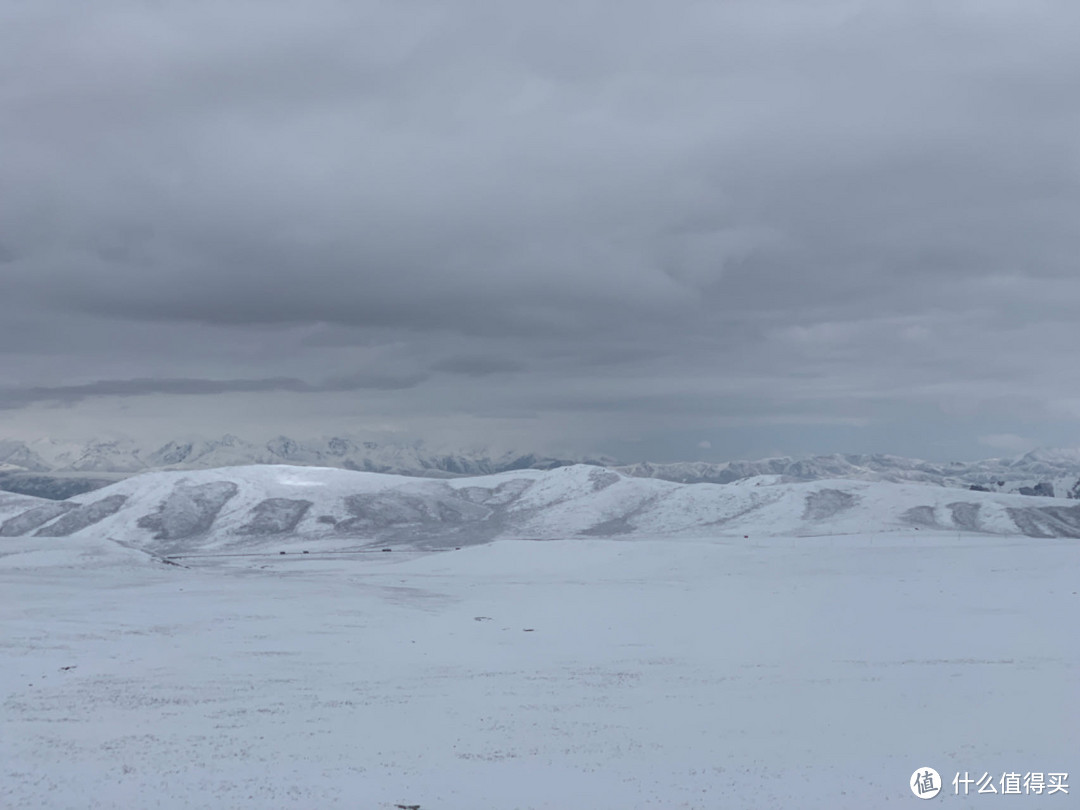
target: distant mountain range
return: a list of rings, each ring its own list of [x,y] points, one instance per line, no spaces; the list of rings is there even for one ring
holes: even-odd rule
[[[0,469],[39,473],[52,472],[81,473],[134,473],[155,470],[182,469],[201,469],[252,464],[281,464],[334,467],[351,470],[422,476],[474,475],[519,469],[546,469],[576,462],[609,463],[609,458],[564,460],[529,454],[510,453],[494,456],[482,451],[446,454],[431,450],[420,444],[389,445],[340,437],[301,440],[280,436],[262,444],[251,443],[230,434],[216,439],[194,438],[172,440],[158,447],[147,447],[126,439],[77,443],[42,440],[30,442],[0,440]]]
[[[289,465],[325,467],[419,477],[452,478],[530,469],[545,470],[581,463],[612,468],[625,475],[684,483],[729,483],[766,474],[791,483],[830,479],[919,483],[974,490],[1080,499],[1080,450],[1039,449],[1013,459],[996,458],[981,461],[939,463],[888,455],[825,455],[799,459],[787,457],[750,461],[617,464],[614,459],[603,457],[560,458],[531,453],[441,452],[420,444],[382,444],[345,437],[299,440],[283,436],[259,444],[227,434],[217,439],[194,437],[149,447],[128,439],[80,442],[0,440],[0,490],[61,500],[143,472],[162,470],[191,470],[250,465]]]
[[[617,467],[620,472],[637,477],[647,477],[683,483],[728,483],[760,475],[775,475],[787,482],[801,482],[828,479],[919,483],[984,491],[1080,499],[1080,449],[1038,449],[1016,458],[996,458],[978,461],[940,463],[883,454],[836,454],[797,459],[787,457],[758,460],[717,463],[686,462],[661,464],[643,463]]]
[[[326,467],[410,476],[442,478],[489,474],[522,469],[550,469],[576,463],[600,465],[613,463],[611,458],[556,458],[530,453],[492,454],[486,451],[441,452],[419,444],[382,444],[340,436],[303,440],[280,436],[259,445],[230,434],[214,439],[195,437],[176,439],[159,446],[144,446],[131,439],[95,440],[84,442],[65,442],[48,439],[34,441],[0,440],[0,490],[61,500],[97,488],[137,473],[164,470],[191,470],[250,465],[291,465]]]

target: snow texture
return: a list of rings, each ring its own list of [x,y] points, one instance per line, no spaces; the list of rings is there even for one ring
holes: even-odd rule
[[[34,506],[19,513],[0,524],[0,536],[7,537],[23,535],[67,512],[78,508],[75,503],[50,501]]]
[[[254,535],[280,534],[293,531],[312,505],[311,501],[301,499],[269,498],[257,504],[251,511],[250,521],[236,530],[237,534]]]
[[[821,489],[806,496],[803,520],[824,520],[835,516],[841,512],[854,506],[857,498],[853,494],[836,489]]]
[[[88,504],[82,505],[64,513],[58,519],[38,530],[34,536],[49,537],[65,537],[90,527],[111,515],[115,514],[124,504],[127,498],[124,494],[113,494]]]
[[[1080,740],[1076,674],[1080,669],[1080,598],[1075,594],[1080,545],[1060,539],[900,530],[814,537],[700,537],[620,535],[619,539],[503,540],[458,551],[358,554],[312,553],[184,560],[182,568],[102,537],[99,524],[58,541],[13,536],[0,545],[0,802],[8,810],[48,808],[270,808],[470,810],[644,810],[648,808],[856,810],[916,804],[907,783],[916,767],[930,765],[946,778],[946,805],[981,806],[993,798],[951,796],[953,773],[1075,772]],[[589,478],[569,473],[539,500],[577,506],[625,485],[621,481],[596,494]],[[1020,795],[1001,803],[1018,808],[1067,807],[1072,796]],[[849,514],[873,500],[904,507],[905,498],[870,487]],[[808,493],[797,490],[783,502],[797,525]],[[679,508],[710,500],[693,487],[680,490]],[[232,519],[246,526],[252,513],[245,506]],[[472,492],[499,488],[488,481],[468,485]],[[572,522],[597,526],[598,513]]]
[[[191,484],[185,479],[180,479],[170,493],[160,504],[154,513],[139,518],[137,526],[155,531],[154,540],[176,540],[208,532],[224,504],[238,492],[240,486],[230,481],[213,481],[202,484]]]
[[[1068,507],[1048,506],[1040,509],[1011,508],[1007,510],[1009,515],[1024,534],[1034,537],[1080,537],[1080,506]]]

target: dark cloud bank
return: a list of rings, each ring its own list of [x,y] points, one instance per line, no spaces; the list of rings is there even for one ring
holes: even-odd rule
[[[934,457],[1014,453],[1034,444],[1077,444],[1080,386],[1072,369],[1077,336],[1080,101],[1072,89],[1080,68],[1080,7],[1068,2],[803,2],[381,3],[74,4],[0,2],[0,402],[10,434],[197,430],[280,433],[379,429],[404,435],[612,452],[629,459],[876,450]]]

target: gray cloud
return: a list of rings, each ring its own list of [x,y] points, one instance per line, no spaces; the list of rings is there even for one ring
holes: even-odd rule
[[[391,2],[134,6],[115,0],[80,7],[46,1],[0,4],[0,77],[14,77],[0,103],[0,351],[7,411],[110,397],[126,416],[152,399],[166,434],[174,396],[248,396],[285,431],[317,400],[323,423],[361,413],[414,434],[484,435],[483,423],[528,445],[572,438],[599,443],[683,447],[710,441],[719,458],[736,446],[721,424],[810,425],[839,419],[859,433],[782,438],[792,447],[842,451],[849,444],[907,453],[920,424],[944,425],[968,413],[967,452],[981,452],[980,435],[1058,441],[1080,417],[1080,389],[1065,369],[1072,363],[1080,186],[1075,147],[1079,105],[1069,83],[1080,67],[1074,39],[1080,8],[1067,2],[797,2],[520,4]],[[1027,419],[1061,425],[1042,432]]]
[[[523,364],[512,359],[486,355],[461,355],[443,358],[432,365],[432,370],[436,371],[473,377],[482,377],[494,374],[499,374],[524,370]]]
[[[237,379],[229,380],[189,379],[147,379],[103,380],[76,385],[0,389],[0,409],[21,408],[35,403],[74,404],[91,397],[128,397],[158,394],[187,396],[196,395],[215,395],[229,393],[263,393],[274,392],[307,393],[343,392],[367,390],[397,390],[411,388],[423,381],[424,376],[394,377],[361,373],[353,375],[331,378],[321,383],[313,384],[294,378]]]

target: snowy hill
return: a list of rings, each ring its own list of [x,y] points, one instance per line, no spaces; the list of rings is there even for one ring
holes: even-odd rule
[[[630,477],[605,468],[580,464],[548,471],[527,470],[480,477],[434,480],[323,468],[266,465],[197,471],[144,473],[64,501],[22,498],[0,501],[0,537],[109,537],[162,556],[196,553],[263,553],[267,551],[341,550],[393,545],[432,549],[476,544],[499,538],[553,539],[598,537],[799,536],[915,531],[1080,538],[1080,505],[1065,507],[1060,500],[980,492],[961,492],[934,486],[838,480],[790,483],[778,475],[746,479],[728,485],[686,484]]]

